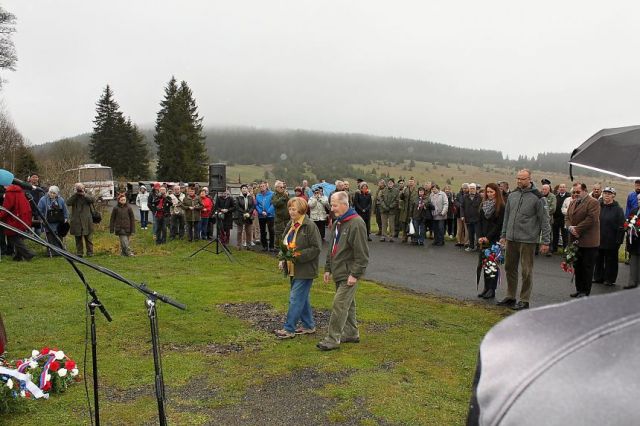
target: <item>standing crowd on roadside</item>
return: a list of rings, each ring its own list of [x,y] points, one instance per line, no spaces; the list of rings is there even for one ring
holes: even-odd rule
[[[571,297],[589,296],[593,282],[609,286],[615,285],[618,273],[618,250],[625,240],[631,268],[630,280],[624,288],[635,288],[640,282],[640,245],[637,241],[636,224],[628,228],[632,217],[637,215],[640,181],[635,182],[636,190],[629,194],[623,207],[617,201],[615,188],[575,183],[569,189],[565,183],[554,186],[544,178],[539,188],[532,182],[529,170],[518,172],[516,189],[510,190],[507,181],[484,185],[464,182],[456,193],[449,184],[442,187],[430,180],[418,185],[416,179],[380,179],[371,191],[367,182],[359,180],[352,191],[349,181],[335,181],[335,192],[346,192],[350,208],[363,220],[368,243],[377,238],[381,242],[409,244],[421,247],[431,238],[433,247],[443,247],[447,237],[466,252],[478,252],[481,259],[484,250],[499,242],[505,249],[506,295],[498,304],[516,309],[528,309],[531,295],[533,260],[539,254],[549,256],[570,246],[578,254],[574,265],[576,290]],[[208,187],[153,184],[151,189],[141,186],[136,199],[142,231],[151,227],[156,244],[163,244],[169,240],[210,240],[217,236],[223,244],[229,244],[231,232],[235,225],[237,250],[259,248],[266,252],[278,253],[282,244],[281,239],[290,221],[288,203],[291,198],[302,198],[306,204],[305,216],[317,227],[321,242],[330,239],[328,232],[335,220],[331,208],[331,194],[325,193],[322,185],[311,188],[306,180],[296,187],[290,197],[285,181],[276,180],[272,190],[266,181],[241,186],[239,195],[233,196],[229,190],[210,195]],[[21,218],[21,222],[0,211],[0,219],[20,229],[31,227],[45,236],[51,244],[62,248],[62,239],[67,232],[74,236],[77,256],[92,256],[95,212],[95,197],[86,193],[82,184],[76,184],[72,195],[65,201],[56,185],[41,188],[37,174],[28,179],[36,189],[27,193],[38,207],[33,213],[23,189],[15,185],[7,186],[1,194],[4,206]],[[120,195],[110,217],[109,231],[119,237],[122,256],[133,256],[129,238],[136,230],[135,216],[125,197]],[[30,260],[35,254],[15,232],[3,231],[0,248],[2,254],[13,254],[15,260]],[[485,286],[479,297],[494,299],[499,277],[485,276]],[[51,225],[50,229],[42,227],[40,215]],[[377,234],[371,234],[371,220],[377,224]],[[522,287],[517,295],[519,276]]]

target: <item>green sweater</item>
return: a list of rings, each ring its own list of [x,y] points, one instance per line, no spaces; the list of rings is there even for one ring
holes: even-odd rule
[[[362,277],[368,265],[369,255],[366,226],[362,218],[358,216],[348,221],[341,224],[341,234],[335,255],[331,257],[331,253],[335,238],[335,231],[336,223],[333,224],[329,241],[329,251],[326,256],[325,271],[331,273],[335,282],[339,283],[347,281],[349,275],[358,278]]]

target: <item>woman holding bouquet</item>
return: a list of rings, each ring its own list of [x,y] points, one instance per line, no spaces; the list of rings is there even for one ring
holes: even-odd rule
[[[294,338],[296,334],[313,334],[316,330],[309,298],[310,291],[313,280],[318,274],[319,257],[322,243],[319,230],[315,223],[305,214],[307,210],[307,203],[303,198],[295,197],[289,200],[287,204],[290,221],[286,226],[283,238],[280,242],[279,267],[290,279],[289,307],[286,321],[283,328],[275,331],[276,337],[280,339]],[[302,327],[296,327],[300,320]]]
[[[482,268],[482,261],[484,253],[484,249],[491,247],[499,241],[504,217],[504,208],[505,204],[499,187],[494,183],[490,183],[485,186],[485,197],[480,207],[478,238],[480,250],[479,268]],[[493,277],[484,272],[484,291],[477,296],[486,299],[494,298],[498,280],[498,272]]]

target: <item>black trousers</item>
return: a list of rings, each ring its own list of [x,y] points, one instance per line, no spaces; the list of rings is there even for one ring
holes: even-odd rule
[[[262,247],[272,249],[275,247],[275,243],[274,218],[259,218],[260,236]],[[267,230],[268,232],[268,238],[267,235]]]
[[[369,236],[371,232],[370,231],[370,213],[366,213],[364,214],[360,214],[361,217],[365,223],[367,232],[367,236]]]
[[[325,240],[326,220],[322,221],[314,221],[314,222],[317,226],[322,240],[324,241]]]
[[[618,275],[618,248],[610,249],[604,249],[600,248],[598,251],[595,263],[594,276],[593,280],[597,282],[604,282],[615,283]]]
[[[36,255],[33,251],[27,247],[22,236],[17,235],[7,237],[9,242],[13,245],[15,253],[13,259],[18,261],[23,260],[30,260]]]
[[[576,291],[589,295],[591,291],[593,277],[596,257],[598,253],[598,247],[590,248],[585,248],[579,247],[577,254],[577,259],[575,265],[575,283]]]
[[[564,222],[564,218],[560,219],[555,217],[552,226],[552,241],[551,252],[556,252],[558,248],[560,234],[561,236],[562,234],[563,248],[567,248],[568,238],[568,234]]]
[[[446,231],[449,236],[454,237],[457,235],[457,222],[456,218],[447,218],[445,224]]]

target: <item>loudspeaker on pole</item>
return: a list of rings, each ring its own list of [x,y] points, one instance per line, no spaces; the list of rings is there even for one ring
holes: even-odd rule
[[[209,165],[209,191],[217,192],[226,191],[226,164],[222,163],[215,163]]]

